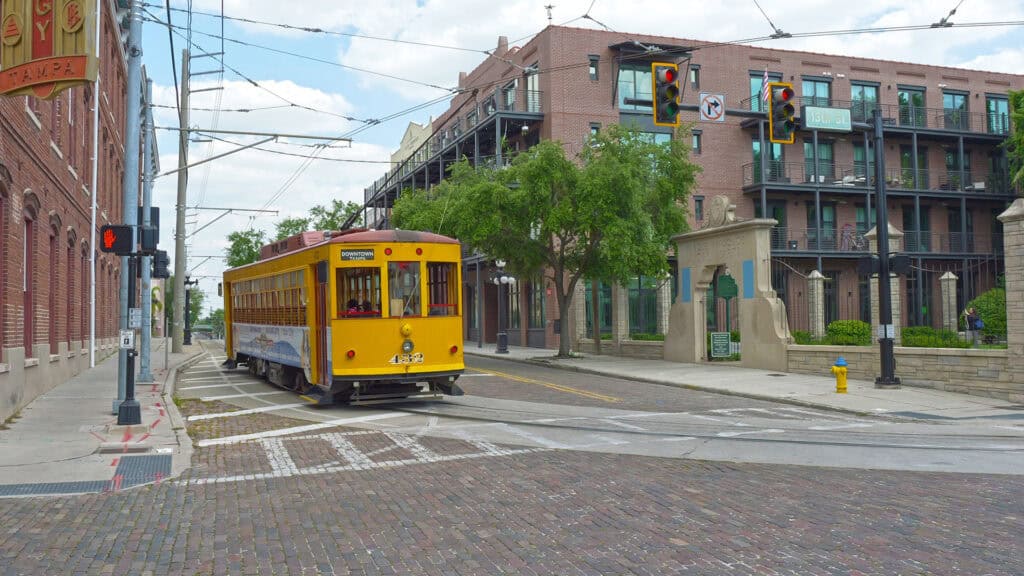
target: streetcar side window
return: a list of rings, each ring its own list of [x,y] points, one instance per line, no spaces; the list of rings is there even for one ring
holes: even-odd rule
[[[390,317],[418,316],[422,315],[420,289],[420,262],[388,262],[389,300],[389,313]]]
[[[428,316],[453,316],[458,315],[458,269],[455,263],[447,262],[430,262],[426,264],[428,277],[427,282],[429,299],[428,306]]]
[[[381,309],[381,272],[379,267],[349,267],[337,269],[336,276],[337,296],[336,300],[338,305],[337,318],[352,318],[379,317]]]

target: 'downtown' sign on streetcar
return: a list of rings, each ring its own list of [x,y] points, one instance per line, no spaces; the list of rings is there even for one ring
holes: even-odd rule
[[[97,0],[3,0],[0,18],[0,96],[30,95],[50,100],[67,88],[95,81],[97,73],[97,60],[95,46],[95,19],[97,15]]]

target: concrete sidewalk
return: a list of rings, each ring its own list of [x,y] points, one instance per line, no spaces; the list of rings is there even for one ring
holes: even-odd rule
[[[510,346],[508,354],[497,354],[495,345],[466,341],[464,345],[464,354],[535,363],[564,369],[705,391],[859,414],[884,414],[901,417],[948,420],[990,418],[1019,422],[1024,431],[1024,406],[1003,400],[903,385],[900,389],[876,389],[873,382],[849,379],[847,394],[836,394],[836,379],[831,373],[818,376],[774,372],[740,367],[738,363],[726,362],[692,364],[614,356],[574,353],[572,358],[558,358],[555,350]]]
[[[186,346],[180,354],[165,354],[165,339],[157,339],[152,344],[151,371],[155,381],[151,383],[137,383],[134,394],[141,407],[141,425],[119,426],[112,411],[117,394],[117,353],[37,398],[22,410],[0,433],[0,497],[101,492],[154,482],[176,475],[190,465],[191,443],[185,433],[183,422],[170,397],[177,369],[204,353],[199,345]]]

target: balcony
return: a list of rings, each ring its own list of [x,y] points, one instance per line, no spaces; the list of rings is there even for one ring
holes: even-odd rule
[[[886,173],[886,182],[888,190],[906,190],[954,192],[963,192],[971,194],[1006,195],[1011,193],[1006,177],[1001,173],[948,170],[939,170],[900,168],[887,168]],[[780,162],[772,161],[767,163],[763,181],[766,185],[782,185],[788,187],[816,187],[832,189],[857,188],[873,188],[875,184],[874,166],[861,163],[850,165],[820,163],[816,174],[813,162]],[[743,164],[743,188],[758,186],[763,182],[759,162]]]
[[[869,252],[870,248],[868,240],[865,236],[867,230],[863,224],[848,222],[838,226],[824,223],[820,231],[812,227],[795,227],[774,226],[770,232],[770,244],[772,252],[802,253],[829,253],[833,256],[856,255]],[[984,234],[952,232],[939,232],[905,230],[902,245],[898,250],[909,253],[938,255],[953,254],[974,254],[978,255],[1001,254],[1003,247],[1001,234]]]

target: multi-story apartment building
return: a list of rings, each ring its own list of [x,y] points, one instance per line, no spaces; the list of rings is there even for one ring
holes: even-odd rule
[[[0,96],[0,423],[44,391],[89,367],[91,257],[93,177],[96,170],[97,225],[122,222],[122,185],[126,91],[126,64],[117,10],[124,10],[123,2],[100,1],[101,27],[99,70],[98,158],[93,162],[95,84],[68,89],[49,101],[27,96]],[[118,324],[118,294],[120,258],[96,253],[96,314],[95,335],[104,355],[115,349]]]
[[[388,227],[389,208],[402,189],[428,187],[438,182],[450,164],[465,155],[478,164],[503,165],[511,154],[546,138],[561,141],[573,156],[590,134],[610,124],[633,124],[657,141],[673,138],[672,129],[653,125],[651,115],[651,62],[678,62],[683,76],[684,119],[693,129],[675,135],[692,140],[692,159],[704,168],[690,199],[691,228],[702,226],[705,203],[718,194],[730,197],[739,217],[770,217],[778,221],[772,236],[773,286],[786,304],[791,329],[808,329],[806,278],[813,269],[826,276],[825,319],[870,319],[870,295],[867,278],[857,276],[856,261],[869,250],[863,235],[875,225],[874,140],[869,122],[875,109],[881,110],[889,222],[904,233],[902,251],[911,256],[912,270],[899,280],[905,306],[901,319],[905,325],[940,325],[937,282],[946,271],[958,275],[958,306],[994,284],[1002,269],[1000,224],[995,218],[1015,195],[1008,183],[1006,151],[1000,146],[1009,128],[1007,91],[1024,88],[1024,76],[860,58],[735,45],[705,46],[699,41],[550,26],[522,47],[509,47],[503,37],[492,56],[459,80],[462,91],[433,123],[433,137],[365,192],[367,224]],[[792,82],[801,104],[850,109],[853,130],[845,134],[800,128],[791,146],[767,142],[767,120],[760,94],[765,75],[772,81]],[[664,332],[671,292],[661,280],[638,278],[628,286],[604,288],[602,330],[638,332]],[[558,347],[557,305],[543,283],[524,280],[509,294],[510,344]],[[493,341],[497,294],[488,283],[487,259],[468,257],[465,281],[486,291],[467,290],[467,336]],[[700,121],[696,111],[701,92],[723,96],[726,112],[721,121]],[[584,331],[583,313],[574,320],[576,336]]]

